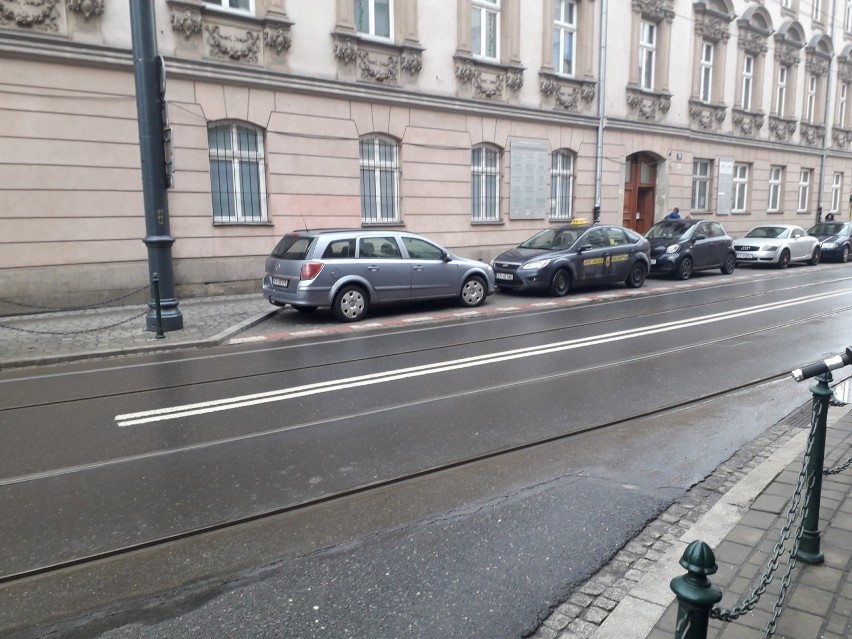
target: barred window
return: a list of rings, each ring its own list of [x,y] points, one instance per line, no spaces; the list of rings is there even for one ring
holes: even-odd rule
[[[228,122],[208,125],[209,159],[214,223],[255,223],[267,221],[264,149],[262,132],[251,125],[240,123]]]
[[[551,219],[570,219],[572,215],[572,199],[574,172],[573,174],[574,155],[565,150],[560,150],[552,152],[551,184]]]
[[[500,153],[496,147],[490,146],[483,146],[472,149],[472,221],[499,221],[499,191],[500,169],[499,165]]]
[[[363,223],[384,223],[400,221],[399,206],[399,152],[397,143],[393,140],[372,136],[361,138],[360,148],[361,215]]]

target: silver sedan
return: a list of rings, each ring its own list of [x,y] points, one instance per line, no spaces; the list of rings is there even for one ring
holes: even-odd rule
[[[772,264],[782,269],[787,267],[790,262],[806,262],[812,265],[818,264],[820,257],[820,242],[818,238],[808,235],[801,227],[787,224],[774,224],[754,227],[741,238],[734,241],[733,246],[736,253],[737,265],[753,263]]]

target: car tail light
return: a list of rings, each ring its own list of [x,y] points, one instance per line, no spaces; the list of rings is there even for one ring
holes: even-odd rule
[[[318,262],[308,262],[301,265],[300,278],[302,280],[308,280],[313,279],[318,276],[324,265]]]

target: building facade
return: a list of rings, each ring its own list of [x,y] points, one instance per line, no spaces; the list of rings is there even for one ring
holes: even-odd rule
[[[151,0],[155,7],[169,135],[169,208],[177,297],[200,293],[258,290],[265,257],[282,234],[297,228],[391,226],[422,233],[466,256],[486,260],[546,226],[581,216],[644,230],[675,206],[693,216],[717,219],[735,236],[767,220],[809,226],[828,211],[848,220],[852,189],[852,0],[339,0]],[[0,300],[62,305],[95,302],[146,286],[148,275],[128,0],[0,0],[0,274]]]

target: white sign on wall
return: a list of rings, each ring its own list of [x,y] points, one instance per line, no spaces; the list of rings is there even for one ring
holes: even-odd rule
[[[545,219],[548,209],[548,163],[549,159],[548,144],[542,141],[530,140],[513,140],[511,144],[510,181],[510,196],[509,219]]]

